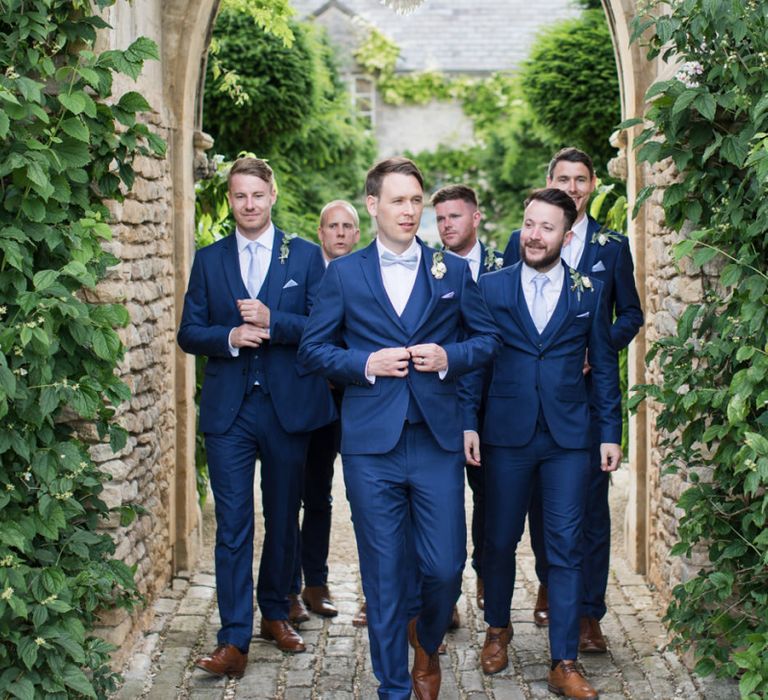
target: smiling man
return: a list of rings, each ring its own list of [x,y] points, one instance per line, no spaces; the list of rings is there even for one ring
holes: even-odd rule
[[[307,370],[321,373],[335,384],[344,385],[341,450],[345,480],[357,541],[367,613],[373,671],[380,682],[379,699],[408,700],[412,690],[419,700],[438,698],[440,684],[439,645],[451,619],[452,608],[459,595],[466,543],[463,501],[464,436],[456,378],[489,362],[498,348],[498,335],[464,261],[429,248],[416,238],[424,205],[423,178],[413,162],[401,157],[381,161],[369,171],[366,182],[366,207],[376,223],[377,239],[366,248],[334,261],[329,265],[300,346],[299,359]],[[406,573],[418,569],[422,576],[422,607],[418,618],[407,621]],[[416,650],[410,679],[408,677],[408,640]]]

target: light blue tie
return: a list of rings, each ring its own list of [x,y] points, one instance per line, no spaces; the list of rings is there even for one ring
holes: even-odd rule
[[[262,283],[260,267],[257,251],[261,244],[257,241],[250,241],[247,246],[250,256],[247,274],[247,289],[251,298],[256,299],[258,295]]]
[[[531,279],[535,289],[531,311],[532,318],[539,333],[542,333],[548,322],[546,303],[543,292],[544,287],[550,281],[547,275],[542,274],[538,274]]]
[[[396,255],[388,251],[382,251],[380,258],[382,267],[385,267],[393,265],[402,265],[408,269],[412,270],[416,269],[418,262],[418,253],[416,252],[406,256]]]

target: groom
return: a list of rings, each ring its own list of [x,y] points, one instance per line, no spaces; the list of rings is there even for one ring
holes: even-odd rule
[[[491,360],[498,347],[498,335],[465,260],[428,248],[416,236],[424,205],[423,176],[412,161],[398,157],[379,162],[367,173],[365,205],[376,222],[377,238],[368,248],[330,262],[299,347],[299,360],[308,371],[320,372],[335,384],[346,385],[342,407],[342,455],[345,481],[357,540],[363,586],[366,600],[373,671],[380,682],[378,693],[380,700],[408,700],[412,689],[418,700],[437,699],[440,685],[438,650],[459,594],[466,549],[463,495],[464,439],[455,379]],[[418,617],[407,621],[406,575],[418,565],[422,580],[422,608]],[[408,640],[416,650],[410,682],[408,675]],[[409,527],[413,546],[406,547]],[[408,561],[408,553],[415,551],[415,561]]]

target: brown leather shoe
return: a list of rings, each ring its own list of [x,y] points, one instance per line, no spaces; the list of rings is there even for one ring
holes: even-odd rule
[[[607,645],[598,620],[592,617],[580,617],[579,652],[590,653],[606,653],[607,649]]]
[[[450,622],[448,628],[450,630],[454,630],[460,628],[460,617],[458,609],[456,605],[454,605]]]
[[[338,611],[334,604],[327,586],[324,585],[320,586],[306,586],[300,596],[310,611],[325,617],[334,617],[338,615]]]
[[[482,578],[478,577],[476,587],[476,604],[480,610],[484,610],[484,584]]]
[[[439,660],[439,649],[430,655],[420,646],[416,631],[416,617],[408,622],[408,639],[414,650],[414,662],[411,673],[414,694],[417,700],[437,700],[441,683],[441,672]]]
[[[546,587],[540,584],[538,590],[536,603],[534,609],[533,618],[536,625],[540,627],[549,626],[548,592]]]
[[[548,689],[555,694],[565,696],[570,700],[595,700],[599,697],[597,691],[589,684],[576,667],[575,661],[571,660],[561,660],[554,670],[550,670],[548,677]]]
[[[231,678],[240,678],[244,675],[244,671],[247,663],[247,655],[242,652],[232,644],[218,645],[215,650],[209,655],[201,657],[195,661],[195,666],[215,676],[227,676]]]
[[[364,601],[358,611],[354,616],[352,620],[352,625],[355,627],[367,627],[367,603]]]
[[[499,672],[508,666],[508,653],[507,648],[513,636],[513,630],[511,624],[504,628],[498,627],[488,627],[481,655],[481,665],[485,674],[489,675],[494,674]]]
[[[276,641],[278,649],[285,652],[296,653],[304,652],[306,648],[302,638],[286,620],[267,620],[262,617],[260,629],[260,636],[265,639]]]
[[[310,619],[309,614],[302,600],[298,594],[288,594],[289,608],[288,618],[292,624],[297,625]]]

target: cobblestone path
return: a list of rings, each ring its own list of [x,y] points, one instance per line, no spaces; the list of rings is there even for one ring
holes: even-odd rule
[[[366,630],[353,627],[350,622],[360,603],[361,593],[354,541],[340,470],[337,464],[329,584],[340,612],[338,617],[328,620],[315,616],[299,628],[308,648],[306,653],[295,655],[280,653],[272,643],[254,637],[245,676],[239,680],[216,679],[193,667],[194,658],[214,648],[218,621],[214,590],[211,512],[207,508],[205,554],[196,571],[179,575],[156,603],[153,628],[136,644],[124,673],[125,682],[115,697],[119,700],[375,700],[377,683],[371,673]],[[632,573],[625,562],[621,541],[627,474],[617,473],[612,490],[614,521],[614,548],[608,596],[608,613],[602,624],[610,648],[606,655],[583,655],[580,660],[591,683],[599,690],[601,700],[736,700],[739,696],[736,684],[693,676],[675,653],[664,649],[666,638],[659,601],[642,577]],[[461,616],[461,628],[447,635],[447,655],[441,658],[443,678],[441,700],[527,700],[558,697],[547,691],[548,651],[546,632],[532,624],[532,613],[537,583],[526,533],[518,559],[518,578],[513,600],[514,638],[510,647],[510,667],[492,678],[483,674],[478,664],[485,628],[481,613],[474,604],[475,576],[469,564],[464,571],[463,594],[458,603]],[[472,497],[468,490],[466,500],[468,507]]]

